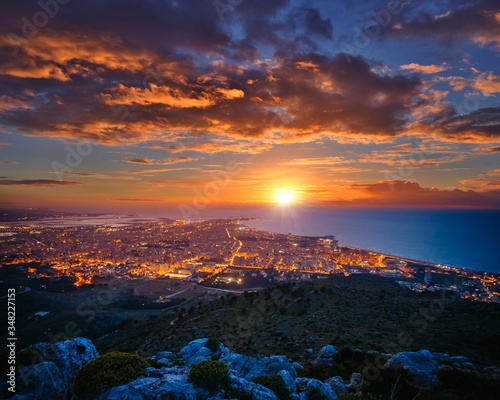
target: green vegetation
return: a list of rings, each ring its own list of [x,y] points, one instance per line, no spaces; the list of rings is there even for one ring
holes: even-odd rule
[[[118,352],[113,352],[102,355],[84,366],[78,371],[75,377],[73,385],[73,392],[78,399],[85,399],[90,398],[110,388],[126,384],[142,376],[145,370],[150,364],[143,358],[139,356],[131,354]]]
[[[208,339],[205,345],[205,346],[213,352],[216,352],[219,348],[220,343],[216,338],[212,337]]]
[[[16,368],[20,368],[38,364],[42,361],[40,355],[39,351],[34,348],[29,347],[20,351],[16,355]]]
[[[271,390],[275,393],[279,400],[291,400],[290,391],[286,387],[284,382],[281,376],[277,375],[265,375],[261,376],[252,379],[253,382],[261,385]]]
[[[460,370],[453,368],[446,368],[439,371],[437,375],[440,383],[451,392],[465,399],[478,400],[491,400],[498,399],[500,392],[500,379],[496,379],[490,376],[486,376],[473,371]]]
[[[254,398],[253,397],[252,393],[245,391],[241,389],[229,387],[225,391],[225,398],[228,399],[247,400],[251,400]]]
[[[196,386],[203,388],[213,394],[227,385],[229,377],[229,370],[226,364],[219,361],[211,360],[205,360],[193,365],[190,369],[188,377],[188,380]]]
[[[335,358],[335,363],[332,365],[327,364],[319,365],[307,365],[304,370],[299,370],[298,373],[300,376],[317,379],[323,381],[334,376],[341,376],[344,380],[348,381],[354,372],[362,373],[367,365],[380,365],[385,364],[387,358],[380,355],[368,354],[362,352],[358,350],[354,351],[347,347],[343,347]]]
[[[326,400],[327,398],[325,394],[322,391],[315,387],[310,387],[306,392],[308,400]]]
[[[190,341],[203,337],[214,337],[236,352],[251,356],[281,354],[305,364],[309,358],[307,351],[310,347],[316,351],[328,344],[346,348],[378,351],[391,354],[401,351],[414,351],[425,349],[436,352],[468,356],[476,366],[500,365],[500,307],[496,304],[483,303],[454,299],[450,293],[445,294],[449,300],[443,307],[437,307],[435,303],[441,299],[442,293],[420,293],[402,289],[394,281],[376,276],[353,275],[348,277],[336,276],[310,282],[294,282],[240,295],[228,294],[215,301],[198,303],[191,314],[184,313],[183,320],[176,320],[176,312],[165,313],[154,321],[134,322],[96,342],[96,346],[100,352],[116,349],[123,351],[136,351],[147,356],[163,350],[167,342],[171,351],[178,351]],[[344,363],[345,372],[340,371],[338,375],[346,377],[353,367],[352,363]],[[351,360],[356,366],[360,364],[353,354]],[[284,306],[286,313],[279,312]]]

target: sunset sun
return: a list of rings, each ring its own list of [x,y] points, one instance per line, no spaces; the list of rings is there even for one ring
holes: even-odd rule
[[[275,200],[282,205],[288,205],[296,200],[296,199],[292,191],[288,190],[284,190],[278,189],[276,195]]]

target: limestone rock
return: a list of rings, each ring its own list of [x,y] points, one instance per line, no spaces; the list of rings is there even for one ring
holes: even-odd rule
[[[257,357],[250,357],[234,353],[232,353],[220,358],[220,361],[226,363],[231,371],[247,380],[250,380],[258,376],[265,375],[276,374],[282,370],[288,371],[292,378],[296,378],[297,374],[292,365],[285,356]]]
[[[386,364],[386,366],[396,368],[401,367],[406,369],[410,372],[411,382],[416,386],[424,388],[428,388],[437,385],[438,381],[436,375],[435,375],[440,365],[438,361],[434,358],[428,350],[421,350],[417,352],[403,352],[395,354]]]

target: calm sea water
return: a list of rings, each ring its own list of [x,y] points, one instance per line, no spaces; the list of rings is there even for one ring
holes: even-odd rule
[[[500,273],[500,211],[484,210],[430,210],[341,208],[335,209],[310,209],[291,207],[270,210],[261,220],[245,222],[248,226],[274,232],[316,236],[334,235],[340,244],[433,263],[485,271]]]

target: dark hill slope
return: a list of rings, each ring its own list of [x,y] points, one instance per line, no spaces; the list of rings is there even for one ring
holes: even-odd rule
[[[433,352],[443,352],[452,355],[466,355],[479,365],[500,365],[500,305],[474,302],[458,299],[452,292],[432,293],[418,293],[402,289],[392,280],[370,275],[356,275],[348,277],[335,277],[311,282],[283,284],[261,291],[238,295],[228,294],[215,301],[185,310],[180,309],[167,315],[140,323],[131,322],[95,342],[100,352],[113,350],[132,351],[148,356],[165,349],[178,350],[188,342],[199,337],[216,337],[231,349],[248,355],[263,354],[284,354],[295,360],[308,357],[307,348],[317,350],[326,344],[392,353],[404,350],[428,349]]]

